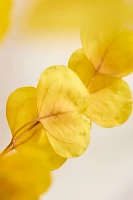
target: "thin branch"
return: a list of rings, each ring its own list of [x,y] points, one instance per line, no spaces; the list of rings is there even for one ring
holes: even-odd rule
[[[13,137],[10,143],[3,151],[0,155],[0,157],[2,157],[8,153],[15,149],[16,145],[15,146],[16,141],[18,141],[20,139],[35,127],[39,124],[39,120],[38,122],[37,119],[36,119],[37,122],[32,125],[28,128],[20,135],[16,138]],[[31,123],[33,123],[35,120],[33,122],[33,120],[29,122],[22,127],[17,131],[17,133],[25,127]],[[27,138],[29,139],[24,142],[27,142],[33,135],[29,138]],[[20,145],[24,143],[23,141],[22,143],[18,144]]]
[[[28,122],[16,131],[13,136],[15,137],[20,131],[29,125],[29,124],[34,123],[38,121],[38,118],[36,118]]]
[[[23,132],[21,135],[14,139],[13,137],[12,141],[15,147],[16,145],[15,146],[16,141],[18,141],[20,139],[30,131],[40,123],[38,120],[36,123],[35,123]],[[24,141],[27,142],[29,140]],[[33,135],[30,137],[31,138]]]
[[[10,143],[4,150],[0,155],[0,157],[4,156],[5,155],[13,150],[14,150],[14,146],[12,142],[12,140]]]

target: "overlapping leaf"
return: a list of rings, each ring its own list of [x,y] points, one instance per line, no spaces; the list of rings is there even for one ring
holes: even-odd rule
[[[0,40],[1,40],[6,32],[9,26],[10,22],[10,11],[12,3],[12,0],[0,0]]]
[[[38,114],[37,111],[36,92],[36,88],[32,87],[23,87],[25,88],[20,88],[13,92],[9,97],[7,103],[7,119],[12,132],[14,144],[15,148],[20,152],[27,155],[28,154],[33,157],[39,157],[44,160],[45,164],[46,162],[50,170],[54,170],[60,167],[66,160],[66,159],[57,155],[51,146],[47,138],[44,130],[41,125],[42,124],[37,124],[37,118]],[[27,124],[27,126],[23,127],[21,131],[17,131],[26,124]],[[33,126],[30,130],[26,131],[30,126]],[[34,127],[34,123],[36,126]]]
[[[21,88],[14,92],[9,98],[7,104],[7,118],[13,134],[12,142],[15,148],[22,149],[24,144],[25,148],[29,148],[25,146],[30,144],[33,148],[27,151],[33,152],[36,154],[34,150],[33,144],[37,142],[39,148],[47,150],[51,160],[56,154],[51,150],[50,143],[56,153],[61,156],[56,156],[54,159],[58,161],[59,167],[65,160],[64,158],[74,157],[79,156],[84,153],[89,143],[90,127],[90,120],[86,118],[86,111],[88,107],[89,99],[89,95],[87,89],[75,73],[71,70],[66,67],[62,66],[54,66],[45,70],[41,76],[38,84],[37,91],[37,103],[38,115],[36,108],[36,88]],[[42,126],[38,123],[40,122]],[[47,149],[47,144],[49,149]]]
[[[88,26],[86,30],[86,28],[81,31],[81,39],[85,53],[88,58],[92,62],[95,69],[96,69],[97,73],[109,75],[117,77],[122,77],[127,75],[133,72],[133,32],[125,28],[123,28],[121,24],[117,22],[113,23],[112,22],[108,23],[104,23],[104,21],[101,21],[101,23],[98,21],[93,20]]]
[[[89,95],[87,90],[76,74],[66,67],[62,66],[54,66],[45,70],[41,76],[38,84],[37,91],[37,100],[38,114],[38,118],[41,123],[50,142],[56,153],[66,158],[79,156],[84,153],[89,143],[90,120],[85,117],[86,109],[87,111]]]
[[[26,157],[18,155],[19,154],[13,154],[15,155],[11,155],[1,158],[0,161],[0,199],[7,200],[29,200],[38,199],[40,195],[44,193],[49,187],[51,182],[51,178],[49,173],[47,169],[40,159],[31,159],[30,157]]]
[[[87,112],[87,117],[88,117],[95,122],[100,125],[106,127],[110,127],[119,125],[123,123],[127,120],[131,113],[132,107],[132,99],[131,92],[127,84],[120,78],[110,76],[106,75],[100,74],[94,66],[92,62],[89,60],[85,54],[83,49],[81,49],[74,52],[74,53],[71,57],[68,64],[69,68],[76,72],[79,76],[88,89],[90,95],[89,98],[89,104]],[[95,55],[98,55],[94,50]],[[99,48],[101,47],[97,46],[95,47]],[[128,64],[126,69],[127,71],[128,66]],[[124,67],[122,72],[125,70]],[[94,56],[92,57],[95,58]],[[117,60],[117,55],[116,58]]]

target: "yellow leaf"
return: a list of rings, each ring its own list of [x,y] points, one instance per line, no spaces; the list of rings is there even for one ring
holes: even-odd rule
[[[30,157],[26,157],[18,155],[19,154],[16,154],[12,155],[6,156],[0,159],[0,199],[3,200],[31,200],[35,199],[37,200],[39,196],[45,192],[46,192],[49,187],[51,182],[51,178],[49,173],[47,169],[40,159],[31,159]]]
[[[10,11],[12,3],[12,0],[0,0],[0,40],[1,40],[9,27],[10,21]]]
[[[51,29],[57,31],[75,30],[81,26],[85,20],[86,6],[88,9],[89,5],[89,1],[87,0],[81,0],[77,2],[77,0],[65,1],[67,0],[46,0],[48,1],[42,0],[34,0],[33,3],[25,14],[25,16],[22,16],[22,21],[24,17],[24,25],[27,25],[27,28],[31,29],[33,31],[44,30],[42,29],[47,30]]]
[[[14,135],[17,130],[23,125],[27,122],[32,120],[36,118],[37,118],[37,107],[35,106],[36,96],[36,88],[32,87],[22,87],[24,88],[20,88],[13,92],[9,97],[7,101],[7,108],[6,112],[9,125],[13,135]],[[30,109],[30,113],[28,115],[24,114],[27,112],[25,108],[27,102],[29,106],[31,102],[32,104],[29,109]],[[24,113],[21,113],[22,112]]]
[[[92,62],[95,69],[96,69],[97,73],[104,74],[116,77],[122,77],[127,75],[133,72],[133,60],[132,62],[133,56],[133,32],[127,29],[122,27],[118,22],[112,23],[104,23],[104,19],[103,21],[93,20],[88,26],[86,30],[86,28],[81,31],[81,39],[83,46],[85,52],[88,58]]]
[[[132,97],[131,92],[126,82],[125,82],[119,78],[111,77],[103,75],[96,75],[96,76],[91,83],[88,88],[90,95],[90,105],[88,108],[87,112],[87,116],[92,120],[98,124],[105,127],[110,127],[117,126],[125,122],[129,117],[131,113],[132,109]]]
[[[50,171],[55,170],[59,168],[66,162],[66,158],[64,158],[55,153],[55,152],[51,146],[51,145],[48,140],[46,134],[41,125],[40,125],[32,138],[27,142],[26,143],[19,146],[17,148],[18,151],[25,155],[26,154],[27,156],[27,154],[33,157],[36,157],[41,159],[45,162],[47,166]]]
[[[81,27],[88,23],[91,19],[98,18],[102,15],[104,19],[104,21],[108,21],[108,18],[113,18],[114,23],[116,19],[119,19],[123,21],[127,18],[127,21],[131,18],[133,9],[131,11],[131,7],[127,1],[119,0],[85,0],[51,0],[33,0],[31,5],[30,3],[29,7],[28,9],[26,4],[26,13],[25,11],[22,17],[21,17],[24,22],[24,28],[29,28],[29,30],[34,31],[42,32],[44,30],[44,34],[49,30],[56,31],[57,33],[60,31],[66,31],[63,33],[68,33],[68,31],[79,31]],[[129,16],[129,9],[131,14]]]
[[[102,126],[107,127],[117,126],[123,123],[127,120],[131,113],[132,107],[132,99],[131,92],[127,84],[120,78],[99,74],[97,72],[90,61],[85,59],[87,58],[83,50],[77,50],[70,58],[69,62],[68,67],[77,73],[81,79],[88,89],[89,95],[90,93],[89,100],[89,104],[87,112],[87,117],[91,119],[93,121]]]
[[[36,99],[37,95],[36,92],[36,88],[32,87],[23,87],[25,88],[20,88],[13,92],[9,97],[7,103],[7,119],[12,132],[14,144],[15,148],[20,152],[27,155],[39,157],[44,160],[47,164],[50,170],[54,170],[60,167],[66,160],[66,159],[61,157],[55,153],[49,142],[43,129],[41,124],[38,124],[37,119],[38,114],[37,111],[37,104]],[[32,125],[33,129],[26,131],[26,130],[30,128]],[[22,127],[23,127],[21,131],[17,131]],[[24,125],[27,124],[27,126]]]
[[[85,54],[83,49],[78,49],[80,50],[75,51],[72,55],[69,60],[68,67],[79,75],[80,78],[85,85],[88,85],[90,81],[93,77],[95,73],[95,70],[93,65],[90,60],[89,60]]]
[[[39,121],[42,123],[43,127],[50,142],[56,153],[66,158],[79,156],[84,153],[89,143],[90,120],[85,117],[85,114],[88,106],[89,94],[87,90],[76,74],[66,67],[62,66],[54,66],[45,70],[42,74],[39,81],[37,89],[37,95],[38,117]]]

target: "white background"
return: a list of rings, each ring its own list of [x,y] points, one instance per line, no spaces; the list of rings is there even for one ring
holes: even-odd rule
[[[106,129],[99,127],[94,124],[91,131],[91,142],[88,149],[84,155],[78,158],[68,160],[66,164],[57,171],[53,172],[53,183],[50,189],[41,199],[50,200],[58,199],[59,200],[129,200],[133,200],[133,121],[133,114],[126,123],[120,127],[110,129]],[[51,65],[60,64],[66,65],[69,57],[73,51],[81,47],[79,33],[76,35],[59,37],[59,36],[51,34],[49,37],[47,34],[43,40],[36,39],[36,40],[25,38],[17,33],[15,26],[13,26],[0,48],[0,150],[2,150],[9,142],[11,138],[11,134],[6,121],[5,109],[6,107],[6,101],[10,93],[14,90],[19,87],[32,85],[36,86],[40,75],[44,69]],[[17,1],[16,14],[13,19],[17,21],[18,9],[23,5],[21,0]],[[126,79],[130,85],[133,92],[133,76],[131,75]]]

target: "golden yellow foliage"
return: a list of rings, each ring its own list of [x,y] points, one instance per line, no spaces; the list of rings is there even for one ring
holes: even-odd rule
[[[94,65],[91,60],[88,59],[83,49],[80,49],[73,53],[73,54],[70,58],[69,62],[68,67],[74,71],[78,74],[80,78],[86,86],[89,92],[89,105],[87,111],[87,117],[88,117],[93,121],[102,126],[106,127],[110,127],[117,126],[123,123],[127,120],[131,113],[132,107],[132,99],[131,92],[127,84],[120,78],[102,74],[99,71],[101,68],[94,67]],[[115,59],[118,64],[121,59],[125,59],[125,60],[129,58],[130,62],[124,63],[125,65],[121,70],[114,65],[114,70],[115,70],[120,73],[116,75],[122,74],[129,73],[131,61],[131,51],[127,52],[126,54],[126,58],[120,57],[121,56],[118,57],[119,61],[117,59],[117,53],[115,58],[115,52],[114,54],[114,61],[115,63]],[[98,53],[92,50],[94,61],[95,59],[96,61],[95,56],[99,55]],[[118,51],[126,51],[126,49],[118,48]],[[92,44],[97,44],[98,39]],[[98,49],[99,45],[94,45]],[[107,67],[108,69],[110,65],[108,63]],[[101,59],[101,64],[103,60],[104,59]],[[129,38],[125,38],[126,41]],[[106,65],[104,65],[104,66],[106,70]]]
[[[3,200],[29,200],[38,199],[38,197],[46,191],[49,187],[51,182],[51,178],[49,173],[47,169],[40,159],[31,159],[30,157],[26,157],[18,155],[19,154],[16,154],[12,155],[6,156],[0,159],[0,199]]]
[[[66,67],[62,66],[54,66],[45,70],[42,74],[39,81],[37,89],[37,96],[38,118],[42,124],[46,134],[50,142],[56,153],[62,156],[67,158],[79,156],[84,153],[84,152],[88,146],[90,138],[89,139],[90,125],[90,120],[85,117],[86,112],[88,105],[89,95],[87,90],[76,74]]]
[[[7,200],[36,200],[47,190],[50,185],[51,181],[49,170],[55,170],[62,166],[68,158],[77,157],[83,154],[89,145],[90,139],[91,120],[104,127],[110,127],[117,126],[125,122],[131,114],[132,106],[132,97],[131,92],[126,82],[121,78],[133,72],[133,32],[123,26],[131,21],[133,8],[121,0],[78,0],[67,0],[35,0],[33,8],[32,5],[30,11],[24,18],[25,26],[28,25],[28,29],[41,30],[55,29],[57,32],[61,30],[80,30],[82,27],[81,36],[81,40],[83,48],[78,50],[71,56],[67,67],[63,66],[54,66],[50,67],[43,72],[40,78],[37,88],[29,87],[19,88],[10,95],[7,102],[7,118],[12,134],[12,139],[10,144],[3,152],[0,157],[0,199]],[[9,27],[10,19],[10,11],[12,0],[0,0],[0,40],[4,35]],[[20,153],[3,157],[2,156],[14,149]]]
[[[81,31],[81,39],[85,54],[92,63],[96,71],[101,74],[105,74],[117,77],[122,77],[127,75],[133,72],[133,61],[132,63],[133,55],[133,32],[123,27],[120,23],[116,23],[110,22],[109,24],[103,23],[99,23],[99,20],[95,21],[96,20],[92,20],[93,22],[89,23],[87,27]]]
[[[32,87],[20,88],[11,94],[7,102],[7,119],[12,132],[13,136],[11,143],[12,146],[20,151],[28,153],[28,154],[42,158],[48,163],[48,166],[51,170],[56,169],[62,165],[66,160],[65,158],[67,158],[79,156],[84,153],[84,152],[88,146],[90,138],[90,128],[91,124],[89,119],[86,116],[86,112],[88,107],[89,101],[89,94],[86,88],[82,82],[75,73],[71,70],[64,66],[52,66],[44,71],[40,78],[37,88],[37,95],[36,93],[36,89]]]
[[[13,92],[9,97],[7,103],[7,119],[13,136],[14,146],[17,150],[23,154],[29,155],[33,157],[38,157],[42,159],[46,163],[49,170],[54,170],[60,167],[66,160],[66,159],[57,155],[51,146],[47,138],[44,130],[41,124],[38,124],[37,119],[38,114],[37,111],[37,99],[36,88],[32,87],[23,87],[25,88],[20,88]],[[17,131],[22,127],[23,127],[21,131]],[[35,127],[34,128],[34,124],[37,124]],[[33,129],[29,127],[33,126]],[[27,124],[27,126],[23,125]],[[26,130],[30,128],[30,130]]]

